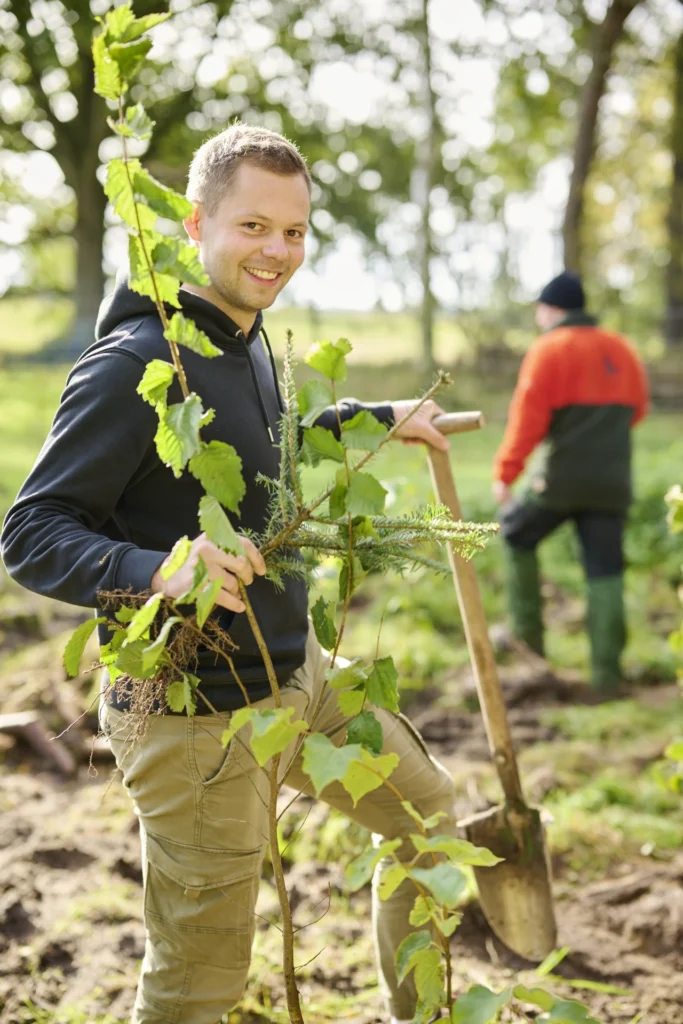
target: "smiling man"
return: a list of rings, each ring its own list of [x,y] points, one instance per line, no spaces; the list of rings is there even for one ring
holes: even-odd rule
[[[266,670],[245,615],[237,580],[246,584],[280,682],[283,704],[311,723],[338,744],[344,743],[347,723],[324,679],[330,660],[307,625],[308,594],[302,580],[290,578],[280,592],[265,577],[265,563],[254,545],[243,537],[244,557],[228,556],[196,532],[200,485],[189,473],[176,480],[155,450],[156,414],[136,393],[146,363],[169,355],[155,305],[130,289],[124,274],[100,312],[96,341],[72,369],[49,438],[4,524],[1,550],[10,575],[29,589],[81,606],[96,607],[101,590],[163,591],[176,598],[188,589],[199,556],[222,586],[217,598],[219,622],[238,647],[232,658],[253,705],[272,706]],[[215,1024],[241,996],[247,979],[261,863],[265,852],[267,779],[237,739],[224,748],[219,741],[232,712],[244,703],[240,688],[215,654],[203,647],[191,667],[201,680],[201,691],[219,713],[185,717],[161,708],[135,743],[125,694],[111,692],[101,708],[101,719],[140,821],[145,882],[144,909],[147,938],[133,1024]],[[185,225],[211,282],[200,288],[184,286],[179,295],[183,310],[221,351],[212,361],[183,349],[183,362],[190,386],[217,415],[202,437],[232,443],[242,458],[246,492],[235,527],[258,534],[267,522],[269,493],[256,476],[278,476],[278,424],[283,407],[262,315],[303,262],[310,203],[310,176],[299,151],[281,136],[257,127],[234,125],[199,148],[190,168],[188,195],[195,207]],[[386,753],[395,752],[401,759],[391,781],[424,817],[444,811],[439,833],[454,828],[452,781],[404,717],[378,709]],[[399,986],[394,965],[395,950],[409,931],[414,889],[405,881],[386,902],[374,898],[374,927],[381,987],[393,1019],[411,1020],[417,1000],[412,975]],[[415,822],[385,786],[353,805],[339,783],[323,790],[325,801],[384,838],[409,837]],[[400,432],[404,442],[425,441],[443,449],[448,445],[430,421],[441,410],[430,401]],[[187,564],[164,581],[159,571],[177,539],[196,535]],[[287,784],[302,790],[309,784],[294,748],[283,753]],[[409,401],[368,406],[380,421],[394,423],[415,403]],[[364,407],[347,398],[338,407],[343,421]],[[317,422],[338,430],[336,409],[329,409]],[[390,863],[377,866],[376,886]],[[169,401],[181,401],[180,391],[171,389]]]

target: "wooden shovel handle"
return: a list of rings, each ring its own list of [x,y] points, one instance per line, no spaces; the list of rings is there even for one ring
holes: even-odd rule
[[[446,435],[456,433],[466,432],[482,428],[485,423],[484,415],[479,411],[466,411],[468,412],[444,413],[434,418],[431,422],[440,432]]]
[[[462,558],[449,543],[448,552],[460,609],[492,758],[500,779],[506,799],[513,802],[523,802],[524,798],[506,712],[475,569],[473,563]],[[430,447],[428,451],[432,478],[438,501],[449,508],[455,520],[463,520],[448,453]]]

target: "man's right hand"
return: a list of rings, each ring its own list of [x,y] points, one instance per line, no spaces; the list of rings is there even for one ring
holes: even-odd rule
[[[246,585],[252,584],[255,573],[262,576],[266,574],[266,565],[260,552],[248,538],[242,536],[238,538],[244,550],[243,557],[225,553],[207,538],[205,534],[201,534],[193,542],[188,557],[183,566],[167,579],[163,580],[160,569],[170,560],[170,555],[155,572],[151,582],[152,590],[156,593],[161,592],[174,599],[180,596],[192,587],[194,570],[200,556],[205,563],[211,580],[220,579],[222,586],[216,598],[216,603],[226,609],[238,613],[245,611],[245,606],[239,595],[239,581]]]

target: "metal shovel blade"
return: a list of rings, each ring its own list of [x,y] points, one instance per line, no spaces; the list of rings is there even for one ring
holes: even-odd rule
[[[487,848],[504,861],[492,867],[474,868],[479,893],[480,903],[487,920],[498,938],[512,951],[530,961],[541,962],[556,946],[557,932],[552,900],[549,865],[546,858],[543,828],[538,810],[524,805],[516,807],[504,803],[459,822],[471,844]]]

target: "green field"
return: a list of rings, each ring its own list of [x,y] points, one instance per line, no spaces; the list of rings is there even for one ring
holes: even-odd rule
[[[656,411],[635,434],[635,500],[627,538],[627,597],[630,632],[624,667],[634,686],[634,698],[592,707],[581,704],[588,667],[587,641],[583,631],[584,589],[576,540],[570,527],[561,528],[542,548],[549,659],[564,678],[575,681],[578,701],[561,704],[542,683],[523,707],[510,707],[526,794],[549,814],[548,841],[562,896],[558,906],[563,915],[585,904],[585,886],[623,871],[651,872],[642,906],[654,894],[659,872],[683,845],[683,804],[662,782],[662,751],[674,736],[683,734],[683,702],[672,684],[677,666],[666,637],[681,617],[677,594],[683,556],[680,540],[667,534],[664,493],[681,478],[683,451],[680,415]],[[39,781],[31,806],[38,845],[71,848],[84,831],[101,855],[70,875],[72,893],[51,922],[47,898],[44,928],[31,949],[67,940],[74,944],[74,990],[59,970],[29,977],[19,968],[13,978],[27,1011],[21,1021],[116,1024],[128,1018],[140,953],[115,953],[124,931],[140,936],[140,890],[102,859],[112,844],[128,858],[130,811],[120,784],[111,784],[108,767],[99,780],[75,781],[68,793]],[[354,598],[342,650],[346,656],[393,655],[400,673],[404,707],[412,714],[426,714],[436,732],[442,720],[461,725],[462,736],[428,740],[453,775],[462,807],[499,796],[475,702],[467,695],[468,657],[450,575],[421,571],[405,578],[370,576]],[[330,918],[299,938],[301,959],[317,1022],[375,1020],[377,998],[368,934],[353,931],[369,912],[366,893],[350,897],[338,880],[340,868],[365,847],[368,836],[333,813],[296,807],[286,828],[289,890],[301,891],[307,918],[319,917],[317,885],[332,893]],[[0,365],[0,512],[5,513],[45,439],[69,367],[20,361],[4,338],[5,363]],[[349,334],[357,343],[343,391],[369,401],[410,396],[420,391],[415,324],[409,317],[336,316],[328,318],[329,335]],[[486,414],[486,429],[452,438],[452,463],[466,517],[483,522],[496,518],[490,491],[491,462],[502,435],[511,386],[494,390],[469,365],[453,367],[454,383],[441,399],[448,408],[479,408]],[[0,664],[7,707],[15,710],[18,693],[32,694],[20,708],[38,706],[49,721],[55,664],[70,629],[63,607],[27,594],[0,577],[0,627],[10,635],[16,612],[39,610],[40,634],[3,653]],[[433,499],[423,450],[393,443],[378,458],[374,469],[388,490],[391,509],[404,512]],[[279,932],[261,928],[257,938],[249,997],[229,1019],[236,1024],[278,1023]],[[502,622],[506,615],[501,544],[496,536],[475,560],[490,623]],[[462,986],[484,977],[499,989],[511,980],[487,955],[470,963],[466,937],[455,953]],[[622,977],[613,963],[603,964],[597,938],[595,957],[582,967],[582,931],[573,930],[566,940],[578,948],[579,976],[609,982]],[[271,338],[280,353],[286,324],[295,326],[299,356],[311,340],[305,315],[292,311],[273,318]],[[24,821],[27,811],[10,766],[6,770],[3,809]],[[322,564],[317,588],[332,598],[337,590],[336,568]],[[83,675],[72,688],[84,709],[93,703],[93,679]],[[640,1019],[629,1014],[595,1003],[595,1014],[609,1024]],[[94,989],[86,977],[90,955],[102,966],[104,982]],[[506,685],[520,664],[502,655],[499,664]],[[352,997],[335,977],[351,971],[358,991]],[[308,471],[306,486],[318,489],[329,470]],[[40,350],[48,335],[34,317],[34,351]],[[459,744],[478,732],[480,745],[475,756]],[[653,1024],[669,1024],[672,1003],[668,1001]],[[24,876],[18,868],[9,884],[20,894]],[[649,913],[658,934],[661,930],[659,903]],[[594,932],[603,909],[598,906],[585,934]],[[334,877],[318,877],[322,865],[333,865]]]

